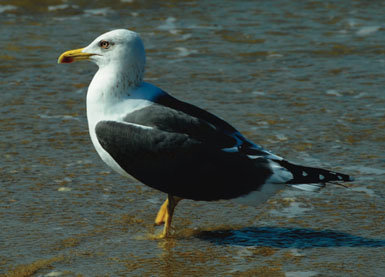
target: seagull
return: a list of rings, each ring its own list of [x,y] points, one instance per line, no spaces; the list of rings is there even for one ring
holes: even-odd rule
[[[342,182],[354,180],[350,176],[329,170],[294,164],[254,143],[248,139],[227,122],[211,113],[191,104],[178,100],[163,90],[143,80],[145,69],[145,52],[143,43],[138,33],[124,29],[118,29],[102,34],[86,47],[64,52],[58,59],[58,63],[70,63],[83,60],[92,61],[99,67],[88,88],[87,97],[87,115],[89,131],[92,142],[101,159],[114,170],[124,176],[133,178],[144,184],[167,194],[167,198],[160,208],[155,219],[155,225],[164,225],[163,232],[158,236],[164,238],[170,236],[171,223],[176,205],[183,199],[202,201],[228,200],[233,199],[256,205],[263,202],[280,190],[288,186],[308,191],[317,191],[330,182]]]

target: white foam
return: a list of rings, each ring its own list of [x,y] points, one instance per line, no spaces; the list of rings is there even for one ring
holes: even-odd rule
[[[359,23],[356,19],[352,18],[350,19],[348,19],[347,23],[349,27],[354,27],[358,25]]]
[[[374,196],[377,194],[374,191],[368,188],[364,187],[355,187],[350,189],[353,191],[359,192],[363,192],[369,195],[370,196]]]
[[[358,99],[359,99],[368,95],[367,93],[363,92],[362,92],[354,96],[353,97],[353,98]]]
[[[326,94],[329,95],[338,96],[338,97],[342,96],[338,91],[333,89],[330,89],[326,91]]]
[[[278,58],[283,57],[283,55],[278,53],[269,53],[267,57],[272,58]]]
[[[192,54],[198,53],[198,51],[196,50],[188,50],[187,48],[181,47],[176,47],[178,48],[174,48],[180,52],[177,55],[180,57],[184,57],[188,56]]]
[[[252,94],[255,95],[261,96],[267,94],[265,92],[261,91],[253,91]]]
[[[277,134],[275,135],[277,139],[281,141],[285,141],[288,140],[288,137],[284,136],[286,135],[281,134]]]
[[[56,119],[71,120],[69,119],[74,120],[80,120],[78,119],[80,118],[69,115],[53,115],[53,116],[45,114],[38,114],[39,117],[43,119]]]
[[[285,272],[285,277],[309,277],[318,276],[319,274],[318,272],[312,271],[293,271],[289,272]]]
[[[55,277],[67,275],[65,272],[55,271],[51,271],[51,272],[44,275],[44,277]]]
[[[184,34],[178,39],[181,40],[187,40],[192,37],[192,34]]]
[[[60,17],[54,17],[53,19],[57,21],[72,21],[77,20],[75,21],[81,20],[81,17],[78,15],[74,16],[70,16]],[[78,91],[75,92],[78,93]]]
[[[99,16],[105,16],[111,13],[112,11],[112,9],[108,7],[104,8],[92,9],[88,9],[84,10],[84,11],[86,15]]]
[[[297,249],[295,248],[296,249],[292,249],[290,250],[291,254],[292,255],[296,257],[304,257],[305,255]]]
[[[62,5],[58,5],[48,6],[48,11],[53,11],[66,9],[70,7],[68,4],[60,4]]]
[[[162,201],[158,198],[150,198],[146,200],[146,201],[151,203],[154,204],[158,205],[162,203]]]
[[[291,202],[289,207],[287,207],[281,210],[274,210],[270,211],[271,214],[279,216],[284,216],[290,218],[296,217],[308,211],[312,210],[312,208],[302,207],[302,203],[298,202]]]
[[[363,27],[359,29],[356,33],[358,36],[366,36],[374,33],[378,31],[381,27],[382,26],[365,26],[367,27]]]
[[[176,31],[176,26],[174,22],[176,21],[176,18],[172,17],[168,17],[164,23],[157,27],[157,29],[172,32],[170,33],[175,33]]]
[[[361,173],[366,174],[379,175],[383,175],[385,174],[385,170],[383,169],[370,167],[360,166],[350,166],[348,167],[344,167],[345,170],[356,170]]]
[[[10,5],[0,5],[0,13],[2,13],[6,11],[16,10],[17,8],[16,6]]]
[[[45,119],[52,119],[50,118],[56,119],[70,120],[69,119],[75,120],[79,120],[79,118],[71,115],[52,115],[42,114],[38,114],[39,117]]]

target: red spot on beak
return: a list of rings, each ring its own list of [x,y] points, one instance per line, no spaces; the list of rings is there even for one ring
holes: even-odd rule
[[[68,57],[63,57],[63,60],[62,58],[61,63],[71,63],[75,60],[71,57],[66,56]]]

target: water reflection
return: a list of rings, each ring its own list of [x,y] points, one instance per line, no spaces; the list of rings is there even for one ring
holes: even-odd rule
[[[330,230],[316,230],[304,228],[292,228],[270,227],[247,227],[236,230],[228,230],[206,231],[200,233],[196,236],[203,240],[211,242],[220,245],[256,246],[262,246],[282,248],[296,248],[333,247],[385,247],[385,240],[367,238],[353,235],[346,233]]]

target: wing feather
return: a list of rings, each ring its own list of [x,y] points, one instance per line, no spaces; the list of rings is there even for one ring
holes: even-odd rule
[[[184,133],[177,133],[160,130],[156,128],[143,128],[135,124],[111,121],[101,121],[96,126],[96,135],[101,145],[115,160],[119,165],[131,175],[142,182],[161,191],[185,198],[197,200],[208,200],[229,199],[257,189],[263,185],[272,172],[266,159],[253,160],[244,155],[237,152],[227,152],[213,146],[211,142],[201,141]]]

